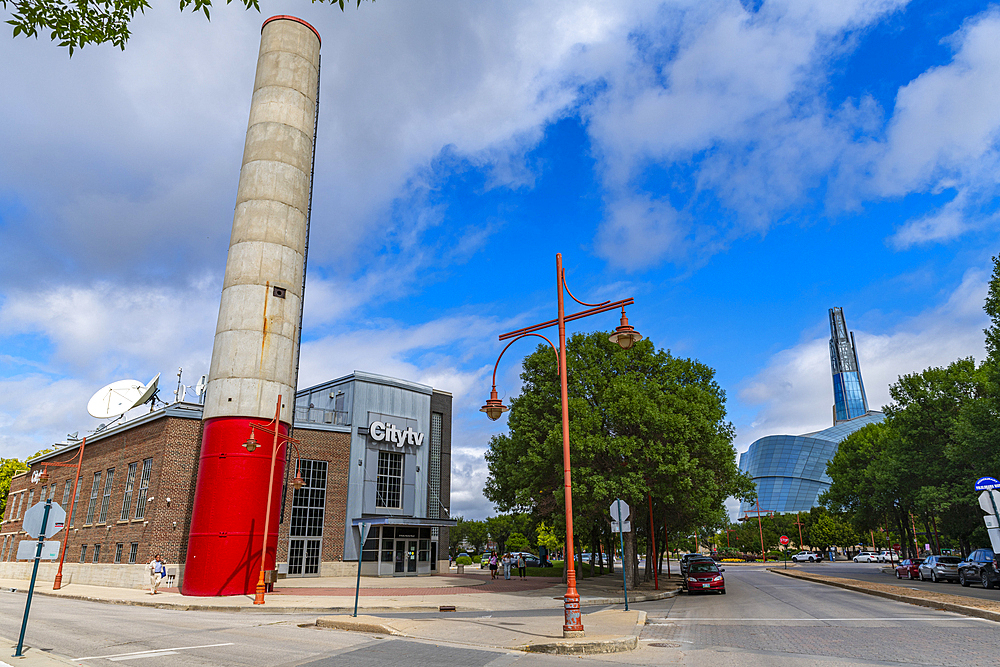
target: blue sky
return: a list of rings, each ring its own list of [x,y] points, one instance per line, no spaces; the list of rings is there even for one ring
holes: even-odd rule
[[[570,287],[584,300],[635,297],[629,320],[658,345],[711,364],[725,390],[740,452],[763,434],[808,432],[831,424],[827,308],[841,305],[856,336],[870,404],[883,405],[897,376],[966,356],[982,357],[983,298],[1000,231],[997,221],[1000,112],[1000,9],[983,2],[555,2],[379,2],[346,11],[299,2],[261,3],[264,14],[298,14],[323,35],[323,73],[300,387],[362,369],[424,382],[455,393],[453,500],[455,512],[476,518],[492,512],[482,495],[485,442],[505,425],[488,423],[477,410],[487,396],[499,333],[554,316],[554,257],[563,252]],[[91,393],[113,379],[162,376],[170,389],[178,366],[190,386],[207,373],[263,15],[218,6],[211,22],[163,5],[136,19],[127,50],[90,46],[71,58],[46,40],[0,39],[5,122],[0,125],[0,248],[0,456],[24,457],[71,432],[97,427],[84,408]],[[520,344],[500,367],[498,390],[517,393]],[[611,329],[617,321],[612,315],[582,322],[576,330]]]

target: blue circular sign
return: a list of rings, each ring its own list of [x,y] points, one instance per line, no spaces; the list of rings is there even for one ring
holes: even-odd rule
[[[993,477],[981,477],[975,484],[975,490],[987,490],[1000,488],[1000,481]]]

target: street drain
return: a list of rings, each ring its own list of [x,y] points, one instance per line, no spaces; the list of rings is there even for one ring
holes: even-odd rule
[[[668,648],[680,648],[681,645],[677,643],[665,642],[653,642],[646,645],[653,647]]]

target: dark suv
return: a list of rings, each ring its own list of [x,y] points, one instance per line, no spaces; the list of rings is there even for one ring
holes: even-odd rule
[[[989,549],[977,549],[957,565],[959,583],[967,588],[972,582],[980,582],[985,589],[995,588],[1000,582],[1000,566],[996,563],[997,559],[993,551]]]

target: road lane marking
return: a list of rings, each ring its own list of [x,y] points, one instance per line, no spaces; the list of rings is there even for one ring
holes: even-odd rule
[[[176,655],[180,653],[177,651],[167,650],[157,652],[140,654],[138,655],[129,655],[118,657],[108,658],[109,661],[122,661],[158,657],[169,655]]]
[[[158,654],[167,651],[177,652],[178,651],[234,645],[232,642],[195,646],[166,648],[127,653],[96,656],[80,657],[71,660],[78,661],[100,659],[107,659],[122,658],[129,656],[143,657],[149,654]]]

